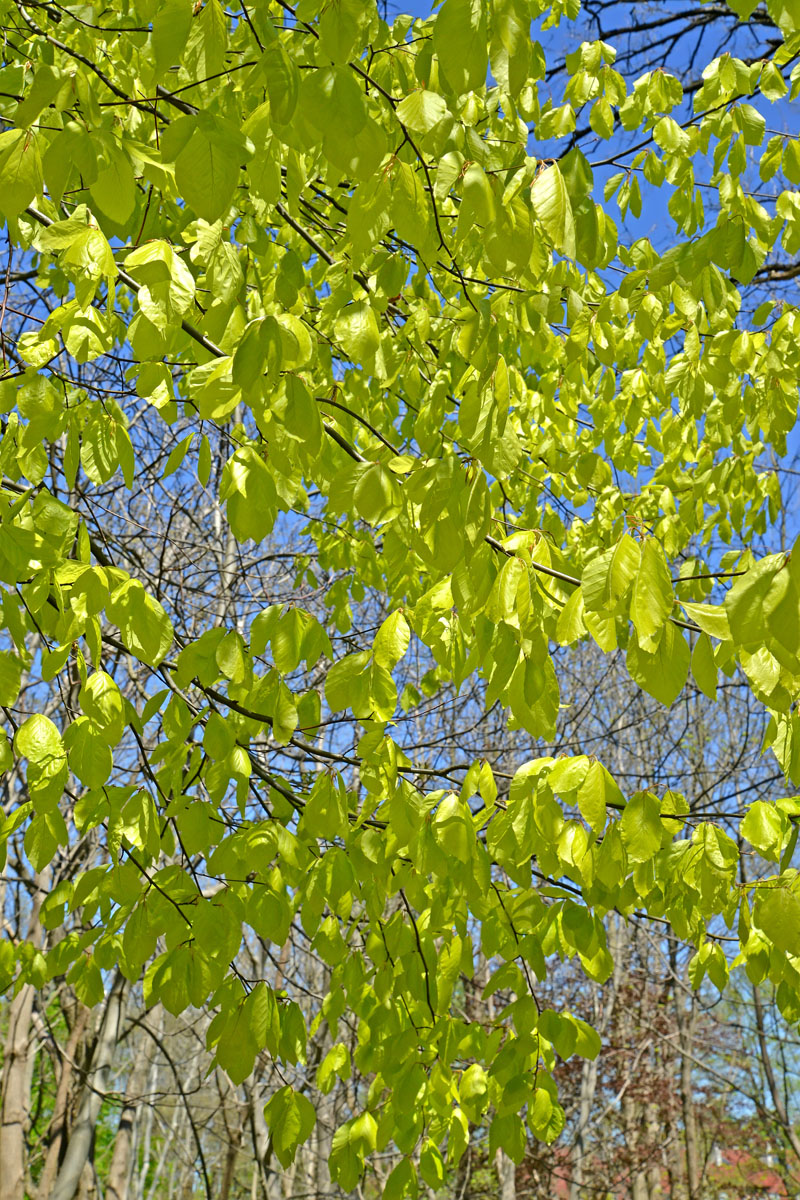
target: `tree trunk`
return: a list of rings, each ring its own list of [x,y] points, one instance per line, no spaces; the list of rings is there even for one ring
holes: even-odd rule
[[[646,1130],[648,1154],[651,1161],[647,1171],[649,1200],[655,1200],[662,1195],[663,1167],[663,1146],[660,1153],[656,1152],[663,1133],[663,1127],[661,1123],[658,1104],[654,1102],[646,1104]]]
[[[775,1075],[767,1039],[762,1000],[757,985],[752,983],[751,990],[753,1000],[760,1057],[777,1121],[796,1159],[800,1162],[800,1140],[790,1119]]]
[[[225,1156],[224,1166],[219,1196],[219,1200],[229,1200],[235,1172],[236,1162],[239,1155],[244,1129],[240,1126],[229,1135],[228,1144]]]
[[[86,1078],[76,1118],[65,1154],[52,1191],[51,1200],[75,1200],[83,1172],[90,1158],[96,1124],[107,1088],[114,1051],[118,1043],[125,1014],[127,982],[118,970],[115,976],[108,998],[91,1065]]]
[[[30,1109],[32,1036],[35,989],[32,985],[24,985],[9,1005],[9,1024],[4,1046],[2,1081],[0,1088],[0,1200],[24,1200],[26,1192],[26,1178],[27,1138]],[[32,908],[28,932],[28,941],[36,946],[41,942],[41,928],[39,917],[42,899],[46,892],[48,875],[36,872],[33,879],[34,888]]]
[[[24,1200],[26,1176],[26,1138],[30,1107],[30,1092],[28,1086],[28,1064],[35,990],[32,985],[24,985],[11,1003],[9,1013],[9,1025],[4,1047],[2,1093],[0,1100],[0,1200]]]
[[[498,1194],[499,1200],[516,1200],[516,1168],[512,1159],[502,1150],[498,1149],[495,1156],[495,1164],[498,1180]]]
[[[584,1182],[584,1168],[587,1148],[586,1144],[591,1112],[597,1085],[597,1061],[584,1060],[582,1067],[579,1105],[578,1126],[572,1151],[572,1172],[570,1184],[570,1200],[579,1200]]]
[[[141,1165],[137,1180],[134,1194],[140,1200],[145,1196],[145,1188],[148,1181],[148,1173],[150,1161],[154,1122],[154,1105],[148,1104],[145,1116],[142,1136],[142,1152],[140,1156]],[[156,1023],[156,1027],[154,1044],[158,1047],[164,1032],[164,1011],[161,1005],[157,1003],[149,1012],[148,1019]],[[147,1092],[152,1095],[157,1090],[159,1066],[155,1053],[151,1061],[147,1085]],[[156,1182],[164,1169],[165,1151],[162,1147],[155,1174],[149,1185],[148,1200],[152,1200]],[[177,1126],[175,1115],[180,1109],[176,1106],[171,1123],[169,1135],[163,1146],[168,1146],[174,1137]],[[142,1027],[144,1032],[149,1032],[149,1026],[145,1023]]]
[[[676,986],[676,1010],[681,1052],[680,1075],[680,1094],[684,1133],[685,1151],[686,1193],[689,1200],[699,1200],[699,1164],[697,1140],[696,1118],[693,1093],[692,1064],[693,1045],[696,1019],[696,1013],[694,997],[690,998],[690,1008],[687,1014]]]
[[[98,1195],[94,1168],[91,1159],[87,1159],[84,1165],[80,1176],[77,1196],[79,1200],[97,1200]]]
[[[75,1073],[75,1063],[79,1047],[88,1030],[91,1009],[81,1004],[77,1010],[62,1056],[53,1110],[48,1131],[49,1141],[45,1160],[38,1186],[39,1200],[50,1200],[52,1187],[67,1144],[69,1129],[70,1093]]]
[[[142,1034],[139,1045],[128,1079],[124,1103],[120,1116],[106,1187],[105,1200],[128,1200],[133,1165],[132,1154],[137,1115],[142,1092],[146,1085],[149,1064],[148,1060],[146,1039]]]

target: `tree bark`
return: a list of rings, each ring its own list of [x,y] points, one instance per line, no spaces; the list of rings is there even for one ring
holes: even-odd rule
[[[75,1063],[79,1047],[88,1030],[90,1009],[81,1004],[78,1009],[61,1058],[61,1064],[53,1110],[48,1132],[49,1143],[38,1187],[39,1200],[50,1200],[51,1191],[67,1142],[69,1129],[70,1094],[75,1074]]]
[[[587,1148],[586,1144],[588,1128],[597,1085],[597,1061],[584,1060],[582,1066],[578,1120],[578,1126],[572,1151],[572,1171],[570,1183],[570,1200],[579,1200],[584,1182],[584,1168]]]
[[[105,1200],[128,1200],[133,1165],[132,1154],[137,1116],[142,1092],[146,1085],[149,1064],[148,1060],[146,1039],[141,1035],[139,1045],[128,1079],[124,1104],[121,1112],[106,1184]]]
[[[690,1008],[687,1014],[677,985],[675,991],[676,1016],[678,1028],[681,1055],[680,1070],[680,1095],[684,1134],[686,1193],[689,1200],[699,1200],[699,1165],[696,1122],[693,1091],[692,1062],[696,1015],[694,996],[690,997]]]
[[[64,1157],[52,1190],[51,1200],[74,1200],[85,1168],[90,1158],[96,1124],[107,1089],[113,1055],[118,1042],[125,1014],[127,983],[119,970],[115,976],[106,1004],[104,1015],[91,1063],[84,1085],[77,1114]]]
[[[499,1200],[516,1200],[516,1168],[514,1162],[502,1149],[498,1149],[495,1156],[495,1164],[498,1180],[498,1192]]]
[[[757,985],[752,984],[752,992],[761,1061],[777,1121],[790,1147],[798,1161],[800,1161],[800,1140],[789,1118],[774,1071],[767,1041],[762,1000]]]
[[[31,985],[24,985],[11,1003],[9,1013],[9,1025],[4,1047],[2,1096],[0,1100],[0,1200],[24,1200],[26,1177],[26,1138],[30,1108],[27,1065],[29,1056],[35,988]]]
[[[224,1166],[219,1196],[219,1200],[229,1200],[235,1173],[236,1162],[239,1155],[244,1129],[240,1126],[229,1134],[228,1146],[225,1155]]]
[[[9,1005],[9,1024],[4,1046],[2,1080],[0,1088],[0,1200],[24,1200],[26,1192],[26,1179],[27,1137],[30,1112],[33,1015],[36,990],[32,985],[24,985]],[[39,916],[42,899],[46,890],[46,876],[37,872],[33,879],[34,888],[32,908],[28,932],[28,941],[35,945],[40,943],[42,931]]]

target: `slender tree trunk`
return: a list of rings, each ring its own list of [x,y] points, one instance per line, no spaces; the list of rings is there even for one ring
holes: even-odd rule
[[[97,1190],[95,1172],[91,1159],[87,1159],[81,1172],[77,1196],[79,1200],[96,1200],[97,1196]]]
[[[516,1166],[501,1148],[496,1151],[494,1162],[498,1183],[498,1193],[499,1200],[516,1200]],[[476,983],[484,986],[488,980],[488,963],[481,949],[476,976]],[[488,996],[487,1009],[490,1022],[494,1017],[494,994]],[[512,992],[512,999],[516,998]]]
[[[582,1067],[579,1103],[578,1126],[572,1153],[572,1175],[570,1183],[570,1200],[579,1200],[584,1182],[584,1167],[586,1155],[587,1133],[597,1085],[597,1061],[584,1060]]]
[[[106,1004],[105,1010],[90,1068],[87,1075],[78,1110],[64,1158],[53,1187],[51,1200],[74,1200],[81,1182],[81,1177],[90,1158],[96,1124],[107,1089],[113,1055],[119,1039],[125,1014],[127,983],[119,970],[115,976]]]
[[[648,1193],[649,1200],[655,1200],[662,1195],[663,1149],[656,1153],[663,1136],[663,1128],[660,1120],[658,1103],[650,1102],[645,1106],[646,1120],[646,1130],[648,1154],[650,1158],[650,1165],[647,1171]]]
[[[14,998],[9,1008],[9,1025],[4,1047],[2,1094],[0,1105],[0,1200],[24,1200],[26,1176],[26,1138],[30,1107],[30,1094],[28,1086],[28,1067],[35,988],[26,984]]]
[[[684,1134],[686,1194],[689,1200],[699,1200],[699,1164],[697,1140],[696,1118],[693,1093],[692,1064],[693,1048],[696,1020],[696,1009],[694,995],[690,998],[688,1014],[677,986],[675,992],[676,1015],[681,1055],[680,1070],[680,1097]]]
[[[623,1127],[631,1164],[631,1192],[632,1200],[650,1200],[645,1166],[642,1162],[642,1136],[644,1128],[644,1115],[642,1101],[628,1089],[625,1094],[622,1104]],[[623,1043],[628,1049],[628,1053],[633,1060],[636,1054],[635,1049],[635,1033],[632,1010],[627,1003],[622,1007],[620,1026]],[[628,1069],[629,1073],[635,1068],[629,1065]]]
[[[516,1168],[512,1159],[502,1150],[498,1149],[495,1156],[495,1164],[498,1180],[498,1194],[499,1200],[516,1200]]]
[[[800,1161],[800,1140],[789,1118],[774,1071],[766,1035],[763,1006],[758,986],[753,984],[752,991],[759,1045],[759,1051],[762,1065],[777,1121],[797,1160]]]
[[[0,1200],[24,1200],[26,1192],[26,1179],[27,1137],[30,1112],[33,1015],[36,988],[31,985],[24,985],[9,1005],[9,1024],[4,1046],[2,1080],[0,1087]],[[33,882],[35,887],[27,940],[36,946],[41,942],[41,929],[39,915],[42,898],[45,893],[47,877],[36,872]]]
[[[263,1115],[263,1109],[267,1094],[261,1081],[255,1081],[249,1090],[250,1108],[250,1121],[253,1145],[254,1164],[258,1173],[259,1189],[257,1193],[264,1200],[269,1200],[269,1180],[270,1142],[269,1131]]]
[[[222,1179],[219,1195],[219,1200],[229,1200],[234,1179],[236,1163],[240,1151],[243,1133],[243,1129],[240,1125],[229,1137],[228,1145],[225,1156]]]
[[[77,1010],[63,1053],[52,1115],[48,1132],[49,1143],[38,1187],[39,1200],[50,1200],[52,1188],[67,1143],[69,1127],[70,1095],[75,1073],[75,1063],[79,1048],[88,1031],[91,1009],[81,1004]]]
[[[146,1110],[142,1140],[141,1168],[137,1180],[135,1194],[138,1200],[145,1196],[145,1189],[148,1182],[148,1173],[150,1165],[154,1117],[154,1109],[151,1103]],[[149,1019],[157,1022],[156,1035],[159,1041],[164,1031],[164,1011],[159,1003],[149,1012]],[[151,1063],[147,1086],[148,1093],[152,1094],[156,1091],[158,1079],[158,1060],[154,1054]],[[160,1158],[154,1180],[159,1177],[163,1168],[163,1162]],[[173,1137],[176,1123],[174,1116],[170,1128],[170,1141]],[[154,1183],[150,1180],[148,1198],[154,1189]],[[162,1159],[164,1153],[162,1148]]]
[[[146,1037],[141,1035],[138,1050],[131,1068],[126,1089],[125,1102],[121,1112],[106,1184],[105,1200],[128,1200],[133,1165],[132,1154],[137,1117],[142,1092],[145,1088],[149,1068]]]

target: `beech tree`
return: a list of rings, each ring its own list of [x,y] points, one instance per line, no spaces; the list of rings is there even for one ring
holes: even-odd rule
[[[800,273],[800,143],[790,130],[800,79],[800,13],[794,0],[740,1],[613,23],[620,6],[561,0],[446,0],[432,16],[391,15],[365,0],[253,0],[231,13],[217,0],[131,0],[112,7],[0,0],[5,44],[0,80],[0,203],[7,249],[2,307],[0,764],[6,773],[4,902],[15,931],[0,943],[0,983],[9,995],[0,1134],[0,1196],[24,1197],[29,1061],[24,1047],[38,997],[59,980],[97,1019],[67,1135],[48,1161],[50,1195],[70,1200],[81,1185],[130,998],[177,1020],[200,1010],[211,1067],[247,1092],[263,1183],[269,1162],[288,1169],[310,1138],[326,1152],[326,1186],[354,1192],[368,1170],[388,1200],[443,1186],[484,1130],[491,1160],[522,1162],[530,1139],[553,1143],[565,1125],[555,1077],[560,1060],[596,1058],[601,1036],[548,982],[566,959],[598,987],[612,979],[625,921],[653,922],[673,958],[687,946],[689,984],[724,989],[733,966],[769,989],[783,1022],[800,1021],[800,880],[796,868],[800,780],[800,569],[783,492],[797,412],[800,319],[784,288]],[[762,715],[778,793],[724,792],[698,768],[666,779],[662,744],[644,744],[634,779],[615,759],[613,739],[582,739],[569,673],[584,642],[598,673],[621,663],[641,699],[665,710],[699,694],[720,707],[742,690]],[[117,1195],[133,1169],[124,1136],[111,1169]],[[316,1121],[337,1081],[351,1081],[346,1104],[327,1105],[325,1134]],[[285,972],[287,948],[300,943],[316,965]],[[149,1068],[146,1054],[131,1069],[133,1098]],[[262,1093],[265,1060],[280,1085]]]

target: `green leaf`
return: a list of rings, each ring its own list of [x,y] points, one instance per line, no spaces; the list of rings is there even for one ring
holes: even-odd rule
[[[152,40],[156,71],[162,78],[169,68],[180,62],[188,39],[192,23],[192,0],[166,0],[159,7],[152,20]]]
[[[262,980],[230,1010],[223,1009],[219,1015],[224,1021],[216,1043],[216,1058],[234,1083],[240,1083],[252,1073],[256,1057],[260,1050],[269,1047],[271,1054],[276,1054],[279,1022],[277,1003],[273,992]],[[235,937],[237,947],[241,932],[237,928]],[[213,1039],[213,1025],[209,1029],[208,1038]],[[207,937],[206,944],[211,944]]]
[[[228,521],[237,540],[243,542],[250,538],[257,542],[261,541],[270,533],[277,515],[278,496],[274,481],[269,469],[254,447],[247,446],[239,448],[228,461],[224,469],[220,486],[220,500],[226,500]]]
[[[169,455],[162,477],[163,479],[168,477],[180,468],[191,443],[194,435],[190,435],[174,445]]]
[[[150,666],[157,666],[167,654],[172,644],[174,635],[172,623],[161,605],[148,594],[138,580],[129,580],[114,591],[110,599],[106,610],[110,620],[118,626],[122,642],[134,656]]]
[[[347,358],[357,363],[368,365],[373,361],[380,346],[380,335],[375,314],[369,302],[363,301],[349,306],[340,313],[335,322],[335,335]]]
[[[661,848],[664,832],[664,827],[661,820],[661,810],[658,800],[648,792],[639,792],[630,798],[623,811],[620,823],[620,830],[624,847],[629,859],[633,863],[646,862]]]
[[[437,842],[448,855],[465,864],[470,861],[474,851],[475,839],[469,808],[456,794],[450,793],[442,800],[437,809],[433,824],[434,831]]]
[[[281,1165],[286,1169],[294,1160],[298,1147],[308,1139],[316,1122],[316,1114],[313,1106],[307,1098],[289,1086],[284,1086],[273,1095],[265,1107],[264,1112],[265,1121],[271,1132],[273,1149]]]
[[[46,63],[41,63],[36,68],[32,84],[22,100],[17,106],[14,115],[14,122],[18,128],[31,126],[43,111],[54,100],[64,83],[64,77],[61,71]]]
[[[584,1021],[567,1013],[557,1013],[550,1009],[544,1009],[540,1015],[538,1025],[539,1031],[552,1045],[559,1057],[566,1060],[575,1054],[588,1059],[596,1058],[601,1046],[599,1037],[594,1029]]]
[[[662,549],[654,538],[647,538],[641,546],[641,561],[632,592],[630,615],[638,636],[640,645],[645,649],[649,649],[648,640],[661,630],[672,610],[673,602],[673,588]]]
[[[342,786],[335,786],[328,777],[319,777],[306,800],[302,822],[302,831],[311,837],[332,840],[338,837],[344,837],[348,830],[347,794]]]
[[[725,598],[725,608],[728,618],[731,636],[736,644],[748,647],[756,647],[764,636],[768,616],[779,604],[791,582],[790,574],[785,568],[785,555],[772,555],[763,559],[733,583]]]
[[[794,956],[800,956],[800,897],[787,886],[774,883],[765,883],[758,887],[755,899],[754,916],[759,926],[778,950]]]
[[[103,671],[96,671],[89,678],[81,689],[79,697],[82,710],[90,719],[95,730],[101,733],[109,745],[115,745],[121,740],[125,726],[124,707],[122,695],[116,681]]]
[[[90,187],[90,193],[97,209],[115,223],[123,226],[134,211],[136,200],[136,187],[133,169],[129,158],[121,149],[114,147],[108,154],[108,164],[103,167]]]
[[[488,42],[485,9],[481,0],[445,0],[436,18],[433,36],[433,47],[439,63],[439,68],[449,86],[457,95],[485,86],[488,66]]]
[[[282,42],[276,38],[267,45],[260,63],[261,69],[265,77],[271,110],[274,120],[280,124],[288,124],[294,113],[297,103],[299,84],[299,71]]]
[[[434,92],[421,89],[410,94],[394,109],[398,120],[405,126],[415,132],[427,133],[446,117],[448,110],[446,102],[443,97]]]
[[[195,290],[194,279],[190,271],[173,248],[162,240],[156,240],[138,248],[126,257],[125,268],[143,284],[138,293],[139,305],[148,320],[161,330],[180,323],[194,298]]]
[[[416,1174],[414,1165],[410,1159],[404,1157],[392,1170],[387,1178],[382,1195],[382,1200],[399,1200],[408,1195],[416,1195],[417,1187]]]
[[[419,1172],[421,1177],[427,1185],[436,1191],[441,1189],[445,1180],[445,1165],[437,1146],[428,1138],[421,1147],[419,1162]]]
[[[681,604],[688,617],[702,629],[707,635],[722,640],[730,640],[731,634],[726,608],[700,603],[692,603],[682,600]]]
[[[375,1149],[377,1133],[377,1124],[371,1113],[367,1112],[337,1129],[334,1134],[329,1162],[331,1178],[347,1191],[354,1189],[361,1175],[366,1154]]]
[[[410,630],[405,617],[402,612],[395,612],[384,621],[377,633],[373,645],[373,656],[375,663],[391,671],[407,652],[410,642]]]
[[[713,649],[710,639],[706,633],[701,633],[691,655],[691,668],[693,677],[703,693],[712,701],[716,700],[718,670],[714,658]]]
[[[565,1122],[564,1110],[555,1102],[555,1089],[551,1092],[549,1088],[538,1086],[535,1091],[533,1100],[528,1109],[528,1122],[535,1136],[550,1146],[562,1132]]]
[[[0,772],[5,772],[10,770],[13,764],[13,756],[12,749],[5,730],[0,729]]]
[[[233,358],[232,377],[234,384],[243,389],[250,389],[264,374],[273,385],[278,381],[283,351],[280,327],[274,317],[267,317],[250,323],[240,339]]]
[[[361,694],[356,685],[364,676],[369,657],[368,651],[349,655],[335,663],[328,672],[325,682],[325,693],[327,701],[333,711],[340,711],[352,706],[355,700],[357,702]]]
[[[473,1063],[464,1071],[459,1084],[459,1097],[461,1105],[473,1121],[477,1122],[488,1104],[489,1100],[489,1084],[485,1069],[478,1063]]]
[[[610,615],[614,613],[636,576],[640,563],[640,548],[629,535],[624,534],[615,545],[593,558],[584,572],[582,586],[585,609],[590,612],[603,612]]]
[[[622,795],[610,775],[600,762],[595,762],[590,765],[586,774],[577,791],[577,803],[582,816],[596,834],[605,826],[607,807],[609,803],[619,806],[622,801]]]
[[[199,78],[212,76],[221,71],[224,65],[227,46],[228,17],[220,0],[206,0],[193,29],[190,44],[196,55],[195,69]]]
[[[40,765],[62,760],[64,756],[63,743],[57,728],[50,719],[40,714],[34,714],[26,719],[18,728],[14,737],[14,749],[17,754],[25,757],[32,763]]]
[[[20,690],[23,666],[21,660],[14,654],[8,651],[0,651],[0,704],[11,707],[15,704]]]
[[[100,787],[109,780],[113,766],[113,756],[107,740],[100,734],[92,729],[91,723],[86,717],[80,717],[68,727],[64,740],[68,750],[69,764],[72,771],[86,787],[93,788]]]
[[[328,1094],[334,1087],[337,1079],[348,1079],[351,1073],[351,1062],[349,1050],[343,1043],[336,1043],[328,1051],[317,1071],[316,1084],[319,1090],[324,1094]]]
[[[396,514],[400,507],[400,489],[392,473],[382,464],[377,463],[370,466],[360,477],[354,492],[354,501],[358,514],[371,525],[376,525],[388,520]]]
[[[33,816],[25,831],[24,844],[25,853],[36,871],[42,871],[52,860],[59,846],[67,844],[69,836],[66,825],[60,813],[52,809]]]
[[[797,11],[796,5],[790,0],[767,0],[767,12],[786,38],[800,29],[800,15]]]
[[[175,164],[176,181],[184,198],[197,214],[211,223],[226,214],[231,204],[239,173],[239,163],[221,137],[208,136],[205,130],[196,129],[176,159]]]
[[[674,625],[666,623],[655,653],[650,653],[640,647],[634,636],[630,639],[627,656],[627,665],[632,679],[650,695],[665,705],[671,705],[678,697],[687,679],[690,660],[690,652],[686,639]]]
[[[198,453],[197,473],[199,481],[203,487],[207,486],[210,478],[211,464],[211,456],[210,445],[208,437],[204,434],[201,439],[200,446]]]
[[[2,184],[0,191],[0,211],[8,218],[17,217],[43,189],[43,179],[38,137],[35,131],[12,129],[0,134],[0,177]]]
[[[779,862],[784,841],[789,831],[789,823],[785,815],[773,804],[763,801],[755,801],[750,807],[740,827],[741,834],[765,857],[772,861]]]
[[[567,257],[575,258],[575,223],[571,203],[565,182],[558,165],[554,164],[538,174],[531,188],[531,200],[534,212],[556,250]]]
[[[570,645],[586,635],[587,630],[584,620],[584,596],[581,588],[576,588],[570,596],[559,615],[556,631],[557,641],[562,645]]]

